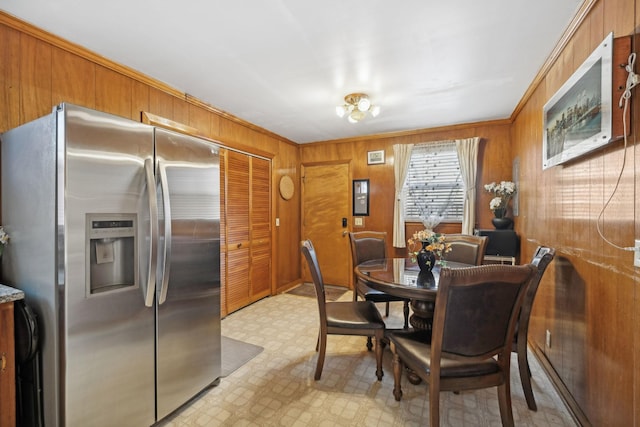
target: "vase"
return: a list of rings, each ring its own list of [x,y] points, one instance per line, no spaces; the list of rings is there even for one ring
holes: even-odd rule
[[[428,246],[428,242],[422,242],[423,246],[421,250],[416,254],[416,259],[421,271],[431,271],[435,265],[436,256],[433,252],[426,250],[426,246]]]
[[[504,218],[494,218],[493,217],[492,222],[494,226],[497,230],[502,230],[511,229],[513,225],[513,221],[512,219],[507,217],[502,217]]]
[[[506,208],[498,208],[493,210],[494,216],[496,218],[502,218],[506,217]]]
[[[421,270],[417,278],[416,282],[416,286],[420,288],[435,289],[436,287],[435,278],[432,271],[426,270]]]

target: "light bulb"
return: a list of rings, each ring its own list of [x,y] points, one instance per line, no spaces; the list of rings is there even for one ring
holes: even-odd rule
[[[372,116],[372,117],[376,117],[380,112],[380,107],[378,106],[372,106],[370,111]]]
[[[360,110],[362,112],[366,112],[369,108],[371,104],[368,98],[364,97],[359,100],[357,106],[359,111]]]
[[[363,112],[358,109],[354,109],[350,114],[348,118],[349,122],[353,123],[357,123],[365,117],[366,113]]]
[[[338,117],[342,118],[345,114],[345,110],[344,106],[337,106],[336,109],[336,113]]]

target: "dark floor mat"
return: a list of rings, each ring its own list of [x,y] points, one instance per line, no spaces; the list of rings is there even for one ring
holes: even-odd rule
[[[304,283],[300,285],[286,292],[286,293],[294,295],[314,298],[316,297],[315,290],[313,284],[309,283]],[[325,285],[325,296],[328,301],[334,301],[340,298],[348,290],[343,287],[329,285]]]
[[[263,347],[258,346],[233,339],[228,337],[222,336],[222,377],[226,377],[263,351]]]

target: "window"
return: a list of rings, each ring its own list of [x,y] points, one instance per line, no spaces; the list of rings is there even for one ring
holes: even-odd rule
[[[430,215],[441,216],[443,221],[454,222],[462,222],[464,202],[464,189],[455,142],[451,141],[416,145],[413,149],[405,186],[405,221],[421,221],[421,219]]]

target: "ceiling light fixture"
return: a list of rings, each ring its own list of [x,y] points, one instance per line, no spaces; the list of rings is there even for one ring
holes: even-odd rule
[[[367,94],[361,93],[353,93],[345,96],[345,104],[336,107],[336,113],[339,117],[343,117],[348,113],[348,121],[351,123],[357,123],[366,117],[369,112],[372,117],[376,117],[380,111],[380,106],[372,105]]]

